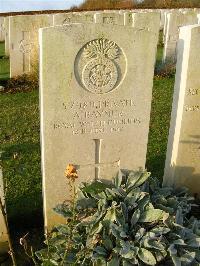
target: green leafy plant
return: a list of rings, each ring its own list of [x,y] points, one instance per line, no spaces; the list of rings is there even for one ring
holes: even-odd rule
[[[76,194],[77,195],[69,205],[63,204],[56,207],[55,211],[66,218],[66,224],[59,225],[55,227],[51,235],[46,242],[48,247],[35,253],[42,265],[93,265],[99,266],[104,265],[111,266],[117,265],[121,266],[142,265],[156,265],[162,262],[162,265],[199,265],[200,261],[200,221],[194,218],[188,218],[192,206],[193,198],[189,197],[185,189],[177,190],[167,187],[162,187],[156,179],[151,177],[149,172],[141,171],[120,171],[113,181],[109,183],[98,181],[82,184]]]

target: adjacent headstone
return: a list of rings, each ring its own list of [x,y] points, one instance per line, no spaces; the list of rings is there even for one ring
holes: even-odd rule
[[[197,24],[198,20],[197,19],[197,13],[192,11],[183,12],[177,11],[176,10],[171,13],[167,13],[167,28],[165,34],[166,34],[164,46],[163,61],[163,63],[172,63],[172,64],[176,62],[176,49],[179,33],[179,28],[182,26]]]
[[[3,42],[5,39],[5,34],[4,21],[4,17],[1,17],[0,15],[0,42]]]
[[[200,23],[200,12],[197,16],[198,22],[199,25]]]
[[[73,24],[60,27],[59,26],[40,30],[40,63],[41,85],[40,89],[41,127],[41,139],[44,199],[45,225],[48,228],[63,220],[51,209],[69,197],[69,190],[64,173],[67,164],[71,163],[79,166],[77,183],[94,179],[110,179],[115,175],[119,168],[126,169],[137,169],[145,166],[150,114],[154,66],[158,34],[145,30],[138,31],[131,27],[103,24]],[[159,31],[159,21],[155,26]]]
[[[168,10],[165,10],[164,15],[164,20],[163,35],[163,43],[165,43],[166,34],[167,30],[167,22],[168,22],[167,18],[167,14],[170,13],[170,10],[166,9]]]
[[[124,25],[124,14],[120,14],[119,12],[99,12],[98,14],[97,12],[94,16],[95,23],[105,24],[120,25]]]
[[[127,12],[124,12],[124,25],[127,26],[132,26],[133,24],[133,20],[132,15],[133,17],[133,12],[129,11],[125,11]]]
[[[159,29],[157,27],[158,24],[160,24],[160,13],[158,12],[153,12],[150,10],[147,12],[134,12],[132,15],[132,27],[133,27],[137,30],[145,30],[153,32],[156,34],[157,34]]]
[[[71,23],[90,23],[94,22],[94,14],[91,12],[83,12],[77,13],[79,12],[74,12],[72,13],[61,13],[53,15],[53,24],[54,26],[59,25],[63,25]]]
[[[9,56],[9,16],[5,17],[4,25],[5,27],[5,55],[8,56]]]
[[[16,76],[33,71],[37,64],[38,58],[38,49],[39,51],[38,42],[38,32],[39,28],[45,27],[53,25],[53,15],[23,15],[18,16],[10,16],[10,25],[9,29],[10,37],[10,77]]]
[[[180,33],[178,47],[178,54],[177,59],[175,89],[173,103],[169,136],[164,176],[164,185],[185,186],[189,188],[191,192],[200,195],[200,118],[200,52],[199,54],[200,46],[200,25],[183,26],[180,30]]]
[[[159,22],[160,24],[160,13],[159,11],[153,12],[150,9],[149,11],[145,11],[141,12],[138,11],[134,12],[125,12],[124,15],[124,22],[125,26],[129,26],[133,27],[138,30],[141,30],[154,31],[156,35],[158,31],[158,29],[154,26],[157,25]]]
[[[8,251],[8,236],[6,227],[5,223],[1,209],[0,210],[0,265],[1,263],[1,259],[3,259],[5,255]],[[3,177],[2,169],[0,165],[0,199],[1,199],[3,206],[5,201],[4,196]],[[0,156],[1,158],[1,153]]]
[[[163,9],[158,10],[160,11],[160,30],[163,30],[164,29],[165,19],[165,15],[166,11],[167,10]]]

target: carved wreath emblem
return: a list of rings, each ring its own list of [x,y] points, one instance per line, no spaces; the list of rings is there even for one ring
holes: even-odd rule
[[[91,41],[85,44],[80,50],[76,57],[74,66],[75,76],[78,83],[86,90],[96,94],[102,94],[107,93],[111,91],[117,87],[123,79],[125,75],[126,71],[126,59],[124,54],[121,48],[113,41],[104,38],[100,38]]]

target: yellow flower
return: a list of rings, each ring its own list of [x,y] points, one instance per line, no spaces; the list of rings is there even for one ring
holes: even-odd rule
[[[68,164],[65,171],[65,176],[69,179],[74,179],[78,178],[78,176],[75,166],[72,164]]]

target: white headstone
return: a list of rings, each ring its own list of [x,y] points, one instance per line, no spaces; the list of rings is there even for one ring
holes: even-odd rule
[[[175,63],[176,61],[176,50],[179,33],[179,28],[182,26],[197,24],[198,20],[197,19],[197,13],[192,11],[186,12],[187,11],[181,12],[176,10],[172,12],[167,14],[167,28],[165,34],[164,52],[163,55],[163,63]]]
[[[3,42],[5,39],[5,34],[4,21],[4,17],[1,17],[0,15],[0,42]]]
[[[158,22],[160,25],[160,14],[159,12],[155,12],[149,11],[147,12],[134,12],[132,15],[132,27],[133,27],[138,30],[145,30],[153,32],[156,34],[157,34],[158,30],[157,26]]]
[[[165,13],[166,13],[165,9],[161,9],[159,10],[160,12],[160,30],[163,30],[164,29],[165,19]]]
[[[37,63],[38,59],[38,32],[39,28],[45,27],[53,25],[53,15],[21,15],[19,16],[11,16],[10,19],[10,31],[9,29],[10,35],[10,77],[12,77],[31,72]]]
[[[1,257],[2,256],[6,254],[8,250],[8,236],[6,227],[5,222],[2,212],[0,208],[0,259]],[[4,195],[3,178],[2,169],[0,165],[0,196],[3,206],[5,202]],[[1,157],[1,153],[0,155]]]
[[[165,10],[164,15],[164,19],[163,34],[163,43],[165,43],[166,34],[167,30],[167,22],[168,22],[167,18],[167,14],[170,13],[170,10]]]
[[[94,14],[91,12],[75,12],[71,13],[61,13],[53,15],[53,24],[54,26],[59,25],[63,25],[71,23],[90,23],[94,22]]]
[[[197,13],[198,24],[200,24],[200,12],[198,15]]]
[[[185,186],[189,188],[194,193],[200,194],[200,117],[200,51],[200,26],[196,25],[181,27],[178,45],[178,49],[175,87],[171,120],[167,151],[164,176],[164,185]]]
[[[97,13],[94,15],[95,21],[95,23],[107,24],[118,25],[124,25],[124,14],[120,14],[119,12],[99,12],[101,13]]]
[[[115,175],[119,168],[126,169],[137,169],[145,166],[150,114],[154,66],[159,26],[159,21],[155,27],[157,27],[157,34],[146,30],[137,31],[133,28],[116,25],[98,24],[74,24],[40,30],[40,71],[41,85],[40,90],[42,159],[45,220],[45,225],[49,228],[60,221],[60,217],[53,212],[52,208],[61,203],[68,197],[69,192],[64,172],[67,164],[71,163],[80,166],[77,183],[97,178],[110,179]]]
[[[4,21],[5,31],[5,55],[8,56],[9,56],[9,16],[8,16],[6,17],[5,18],[5,23]]]

